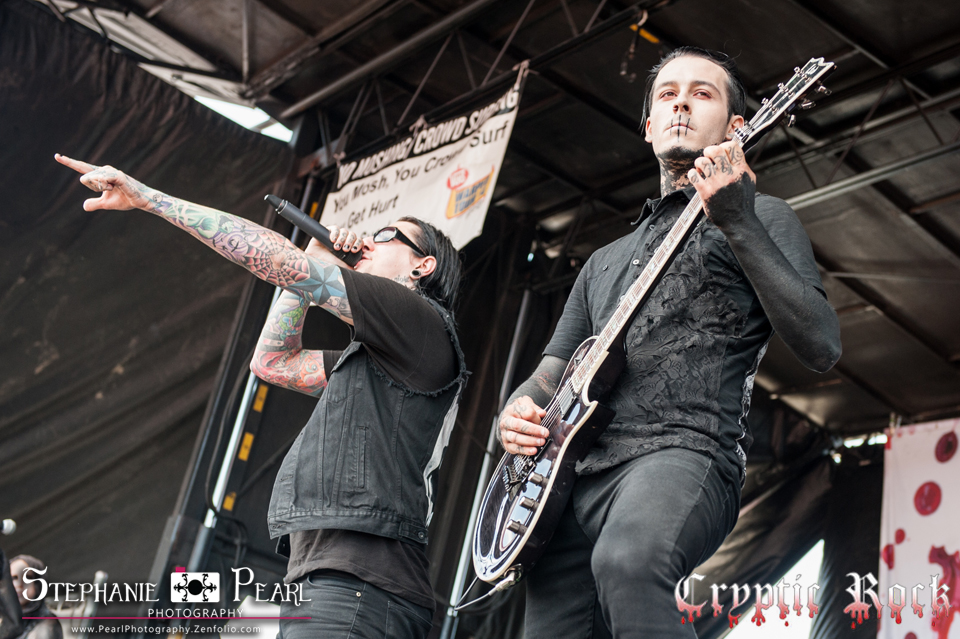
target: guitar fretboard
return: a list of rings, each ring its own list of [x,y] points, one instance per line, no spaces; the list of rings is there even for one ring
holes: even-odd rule
[[[654,253],[639,276],[630,287],[584,359],[571,376],[570,381],[575,391],[579,393],[598,360],[608,349],[633,316],[638,306],[645,298],[652,285],[677,250],[702,210],[702,201],[699,194],[695,194],[666,237]]]

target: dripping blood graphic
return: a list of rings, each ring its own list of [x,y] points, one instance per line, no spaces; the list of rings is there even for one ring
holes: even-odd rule
[[[942,574],[938,585],[950,588],[947,592],[949,600],[947,606],[941,606],[939,610],[934,611],[931,622],[933,628],[937,633],[939,639],[947,639],[954,615],[960,613],[960,572],[960,550],[949,556],[944,546],[931,547],[928,559],[932,563],[939,564],[942,570]]]

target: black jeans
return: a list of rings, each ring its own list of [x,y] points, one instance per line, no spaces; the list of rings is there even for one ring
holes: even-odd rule
[[[431,611],[346,573],[334,571],[316,571],[300,580],[304,600],[298,607],[286,602],[281,605],[281,617],[310,617],[309,620],[281,620],[278,639],[322,638],[327,639],[425,639],[432,626]]]
[[[659,637],[696,637],[692,624],[682,624],[674,594],[675,584],[716,551],[737,520],[739,505],[739,488],[722,477],[714,461],[704,454],[680,448],[667,448],[635,459],[598,474],[580,477],[555,534],[541,559],[529,574],[524,635],[528,639],[565,639]]]

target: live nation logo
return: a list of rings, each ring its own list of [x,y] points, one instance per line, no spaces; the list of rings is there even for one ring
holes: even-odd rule
[[[215,572],[196,572],[176,571],[171,574],[171,587],[170,592],[171,602],[176,603],[214,602],[220,602],[220,574]]]
[[[805,607],[812,619],[820,610],[815,598],[820,586],[814,583],[805,589],[798,583],[789,584],[782,578],[774,585],[766,584],[740,585],[712,584],[712,610],[715,617],[723,613],[726,607],[720,603],[721,591],[732,592],[732,606],[727,614],[730,628],[736,626],[741,616],[752,608],[754,612],[749,621],[759,626],[767,620],[763,612],[775,606],[779,612],[779,618],[786,621],[791,609],[799,617]],[[887,589],[886,605],[876,591],[878,582],[871,572],[861,577],[858,573],[847,573],[853,584],[845,590],[853,601],[842,610],[852,618],[852,628],[870,618],[870,609],[875,608],[878,620],[885,606],[890,608],[890,617],[901,624],[901,612],[909,604],[913,613],[919,617],[923,617],[925,594],[920,592],[926,588],[924,584],[916,584],[908,591],[902,585],[894,584]],[[693,623],[695,616],[699,618],[706,603],[694,604],[693,581],[702,581],[705,577],[694,572],[690,577],[679,581],[675,588],[675,596],[682,623]],[[934,574],[929,585],[929,601],[933,619],[948,626],[951,604],[949,594],[951,589]],[[752,605],[736,614],[737,609],[752,601]]]

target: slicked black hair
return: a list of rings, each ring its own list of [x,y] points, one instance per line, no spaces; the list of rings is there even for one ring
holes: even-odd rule
[[[417,282],[422,292],[448,310],[453,311],[459,291],[462,267],[459,254],[449,238],[433,225],[414,217],[406,216],[398,220],[416,225],[418,229],[413,240],[427,256],[433,256],[437,262],[436,268],[431,273],[420,278]]]
[[[728,117],[735,115],[745,115],[746,103],[746,94],[739,71],[733,58],[725,53],[693,46],[681,46],[667,54],[650,71],[650,75],[646,78],[644,103],[642,120],[644,127],[652,105],[652,97],[655,81],[661,69],[671,61],[684,56],[692,56],[704,58],[723,68],[727,75],[727,89]]]

